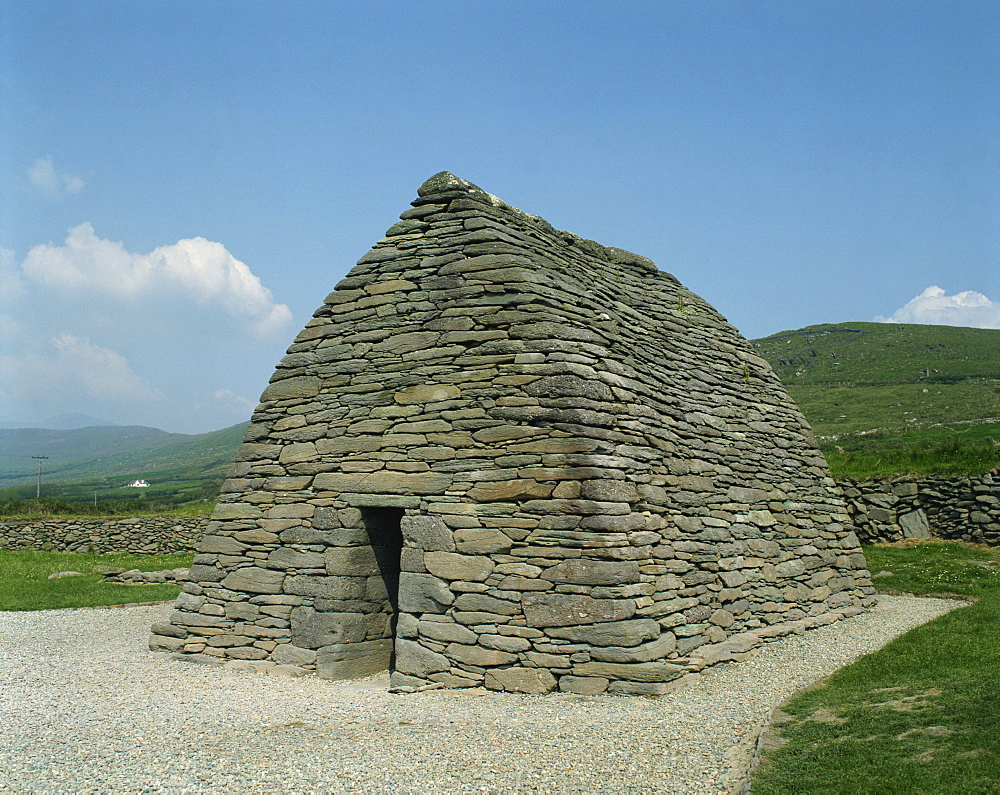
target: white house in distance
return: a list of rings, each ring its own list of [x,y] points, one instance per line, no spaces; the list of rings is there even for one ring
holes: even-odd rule
[[[126,485],[131,488],[148,488],[150,485],[150,483],[143,479],[138,479],[130,482]]]

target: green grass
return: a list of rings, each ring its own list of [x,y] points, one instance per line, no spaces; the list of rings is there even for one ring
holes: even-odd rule
[[[865,552],[879,589],[928,594],[950,594],[974,597],[978,601],[913,630],[830,677],[821,686],[800,695],[781,708],[791,718],[774,726],[786,744],[767,753],[752,782],[755,795],[774,793],[1000,793],[1000,607],[1000,550],[977,549],[959,544],[934,542],[904,548],[866,547]]]
[[[809,422],[835,477],[876,478],[904,474],[977,474],[1000,466],[1000,420],[1000,330],[907,324],[843,323],[807,327],[752,341],[758,353],[767,359]]]
[[[813,384],[883,385],[920,383],[926,386],[964,382],[995,382],[1000,378],[1000,330],[930,325],[854,322],[811,326],[795,331],[787,331],[752,341],[755,347],[771,364],[786,386]]]
[[[905,473],[919,475],[934,474],[953,475],[982,473],[1000,467],[1000,422],[980,425],[955,425],[950,427],[917,429],[898,434],[882,432],[861,436],[847,436],[833,441],[821,441],[820,446],[834,477],[860,479],[883,478]]]
[[[137,568],[146,572],[190,566],[193,556],[179,554],[150,556],[127,554],[107,554],[0,550],[0,571],[3,575],[3,586],[0,590],[0,611],[22,611],[102,606],[175,599],[181,586],[168,584],[132,585],[104,583],[100,574],[91,573],[94,566],[116,566],[128,570]],[[77,571],[83,575],[48,580],[49,575],[64,571]]]
[[[815,386],[786,385],[789,394],[801,408],[817,436],[833,436],[877,429],[901,433],[935,424],[1000,417],[1000,393],[994,385],[960,383],[945,385],[923,385],[915,383],[871,386],[845,385]]]
[[[246,429],[244,423],[211,433],[196,435],[172,434],[150,428],[105,426],[61,431],[38,429],[0,429],[0,499],[33,499],[39,489],[36,455],[46,455],[41,475],[41,497],[93,505],[95,501],[108,513],[121,514],[126,504],[147,505],[146,510],[157,510],[162,506],[213,503],[228,472]],[[126,482],[141,478],[152,484],[144,489],[126,488]]]
[[[88,502],[76,502],[69,500],[37,499],[16,499],[0,497],[0,519],[11,520],[25,520],[51,518],[70,519],[81,519],[162,516],[179,517],[189,517],[206,516],[212,513],[215,501],[204,501],[175,506],[157,503],[146,503],[141,501],[121,502],[108,502],[95,505]]]

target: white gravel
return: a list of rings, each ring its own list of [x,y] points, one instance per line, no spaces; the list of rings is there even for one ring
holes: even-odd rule
[[[169,613],[171,606],[0,613],[0,792],[617,792],[724,793],[738,788],[761,722],[789,695],[910,629],[964,604],[947,600],[884,595],[875,611],[762,646],[747,661],[719,666],[688,689],[658,699],[564,695],[528,696],[475,690],[388,694],[386,676],[353,682],[329,682],[312,677],[288,678],[173,660],[147,652],[148,625]]]

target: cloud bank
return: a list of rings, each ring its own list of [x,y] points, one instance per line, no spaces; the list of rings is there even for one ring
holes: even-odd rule
[[[26,279],[51,290],[66,295],[95,294],[110,295],[127,302],[180,299],[202,306],[215,306],[232,317],[250,321],[252,332],[265,338],[282,330],[292,318],[287,305],[275,303],[272,294],[246,264],[236,259],[222,244],[199,237],[181,240],[174,244],[157,248],[145,255],[127,251],[123,244],[98,237],[90,223],[85,222],[71,229],[63,245],[39,245],[30,250],[21,267]]]
[[[45,158],[36,160],[28,170],[28,177],[33,186],[43,195],[52,200],[59,200],[68,195],[79,193],[85,186],[84,181],[78,177],[70,174],[57,172],[54,165],[52,155]]]
[[[948,296],[941,287],[934,285],[927,288],[919,295],[897,310],[889,317],[878,316],[874,319],[879,322],[939,325],[994,329],[1000,329],[1000,303],[993,302],[984,294],[974,291],[964,291]]]
[[[130,251],[121,243],[99,237],[89,222],[70,229],[63,244],[35,245],[20,262],[14,252],[0,248],[0,289],[6,300],[0,310],[0,416],[9,421],[39,422],[56,413],[82,413],[124,424],[143,424],[181,432],[206,432],[247,420],[285,344],[292,315],[287,305],[278,302],[247,265],[233,256],[223,245],[197,236],[141,253]]]
[[[47,339],[47,345],[40,351],[17,357],[4,357],[4,371],[12,377],[14,393],[30,399],[34,398],[39,384],[45,384],[48,390],[69,390],[78,396],[116,403],[144,402],[163,398],[162,393],[133,371],[127,359],[114,350],[94,344],[88,339],[76,337],[66,331]]]

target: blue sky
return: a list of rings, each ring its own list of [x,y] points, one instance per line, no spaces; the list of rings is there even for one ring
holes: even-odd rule
[[[650,257],[715,306],[749,338],[816,323],[882,319],[1000,327],[1000,3],[953,0],[657,2],[263,2],[252,0],[0,2],[0,421],[37,422],[66,411],[182,432],[204,432],[246,420],[283,351],[335,284],[408,206],[422,180],[445,168],[561,228]]]

